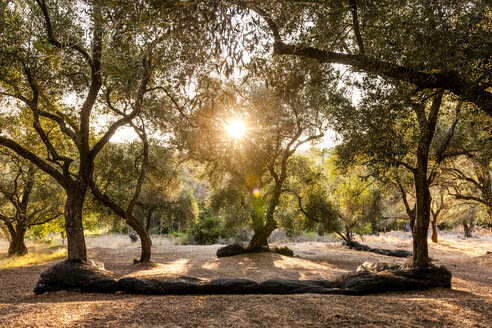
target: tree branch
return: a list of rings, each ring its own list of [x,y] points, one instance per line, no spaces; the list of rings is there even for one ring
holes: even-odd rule
[[[358,55],[339,53],[302,45],[284,43],[280,37],[279,28],[268,13],[253,4],[249,7],[266,21],[272,33],[274,40],[274,54],[279,55],[291,55],[314,59],[320,62],[347,65],[364,72],[369,73],[376,74],[380,76],[410,83],[424,89],[442,89],[450,91],[465,100],[475,104],[490,116],[492,116],[492,93],[488,92],[483,86],[467,81],[453,71],[449,71],[433,73],[428,73],[411,67],[407,67],[383,61],[363,54],[362,52]]]
[[[63,215],[62,213],[58,213],[58,214],[42,221],[37,222],[29,224],[28,223],[28,227],[36,226],[37,225],[41,225],[53,220]]]
[[[48,10],[46,5],[45,0],[35,0],[42,11],[44,16],[46,24],[46,30],[49,42],[53,45],[60,49],[66,48],[75,50],[81,54],[92,67],[91,55],[90,57],[89,53],[78,44],[69,42],[65,40],[63,44],[56,39],[53,33],[53,29],[50,18]]]
[[[142,79],[140,83],[138,91],[137,96],[132,112],[118,120],[109,127],[105,134],[101,138],[93,147],[90,151],[91,157],[94,158],[96,156],[117,130],[120,127],[131,122],[141,111],[143,104],[144,95],[147,91],[147,86],[150,79],[152,73],[150,69],[150,53],[146,54],[148,55],[142,58],[143,74]]]
[[[363,41],[360,33],[360,29],[357,11],[357,7],[356,0],[350,0],[351,9],[353,21],[353,26],[354,32],[357,42],[359,49],[359,53],[361,54],[365,54],[365,51]]]
[[[63,174],[52,166],[47,162],[25,148],[13,140],[2,136],[0,136],[0,144],[12,150],[22,157],[30,161],[38,167],[43,171],[53,177],[60,185],[65,186],[65,182]]]

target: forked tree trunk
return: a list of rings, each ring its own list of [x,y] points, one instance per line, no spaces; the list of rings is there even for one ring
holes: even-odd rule
[[[469,224],[465,222],[463,222],[464,233],[464,237],[467,238],[472,238],[472,234],[474,229],[474,224],[473,222]]]
[[[83,225],[83,207],[85,192],[85,188],[72,187],[66,190],[67,196],[64,213],[65,219],[65,228],[67,236],[67,240],[68,260],[77,261],[81,260],[83,261],[87,261],[87,256]]]
[[[27,248],[25,244],[25,234],[28,228],[22,225],[17,225],[14,229],[12,226],[13,230],[13,231],[9,229],[11,235],[11,239],[8,252],[8,256],[10,257],[15,256],[19,256],[27,254],[28,252]]]

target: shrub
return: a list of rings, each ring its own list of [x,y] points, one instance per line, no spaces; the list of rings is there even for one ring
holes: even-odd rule
[[[228,233],[223,229],[223,223],[221,218],[215,216],[209,215],[205,215],[200,218],[198,222],[192,229],[190,235],[192,242],[202,245],[208,245],[217,243],[219,238],[224,238],[228,237]]]

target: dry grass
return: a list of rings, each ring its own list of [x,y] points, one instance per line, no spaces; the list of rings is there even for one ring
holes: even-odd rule
[[[440,244],[430,244],[430,254],[438,263],[447,265],[453,271],[453,288],[397,293],[385,293],[360,297],[337,295],[221,295],[155,296],[59,292],[36,296],[31,291],[40,275],[50,264],[36,265],[0,270],[0,327],[230,327],[458,327],[492,327],[492,268],[490,255],[484,255],[487,250],[492,250],[492,241],[486,236],[464,241],[452,234],[443,236]],[[354,269],[365,260],[398,263],[404,260],[365,252],[359,252],[341,247],[339,243],[308,242],[287,244],[299,257],[290,258],[275,254],[250,254],[218,259],[214,252],[221,246],[183,246],[179,245],[157,246],[153,247],[153,260],[161,264],[153,266],[131,265],[132,259],[139,254],[138,244],[116,248],[93,247],[88,250],[90,258],[104,262],[107,268],[120,275],[175,278],[182,275],[203,278],[234,277],[247,278],[259,281],[275,277],[291,279],[329,279],[341,273]],[[407,235],[394,233],[364,239],[369,246],[378,247],[411,249]],[[111,241],[110,246],[118,245]]]
[[[28,254],[21,256],[7,257],[7,251],[0,253],[0,269],[12,268],[21,267],[28,265],[48,262],[61,259],[65,257],[67,253],[65,248],[61,246],[57,245],[55,246],[48,244],[40,242],[27,242]],[[8,249],[8,243],[6,248]]]
[[[106,234],[87,236],[86,239],[86,244],[90,247],[99,247],[115,249],[120,248],[134,246],[138,246],[140,242],[132,243],[128,235],[124,234],[119,234],[110,233]],[[180,244],[180,239],[176,237],[158,236],[152,236],[152,242],[154,246],[163,246],[176,245]]]

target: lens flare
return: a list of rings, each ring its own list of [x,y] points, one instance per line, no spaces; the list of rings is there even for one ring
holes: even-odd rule
[[[239,120],[232,120],[225,124],[225,129],[230,138],[236,139],[240,139],[243,136],[246,131],[246,127],[244,122]]]

